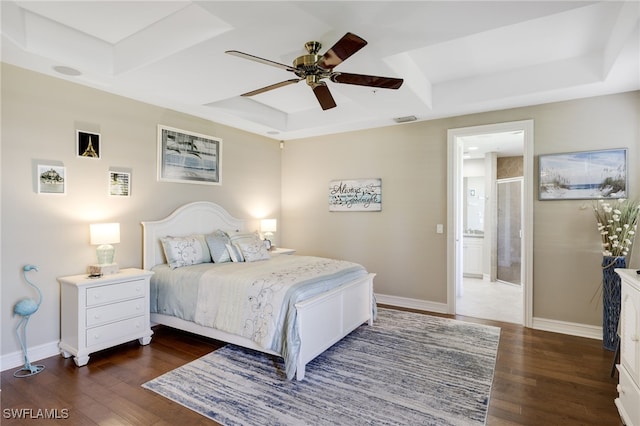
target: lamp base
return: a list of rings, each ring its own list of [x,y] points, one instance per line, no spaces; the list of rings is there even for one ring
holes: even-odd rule
[[[92,275],[106,275],[115,274],[119,272],[119,268],[117,263],[112,263],[110,264],[99,264],[89,265],[88,269],[88,273]]]

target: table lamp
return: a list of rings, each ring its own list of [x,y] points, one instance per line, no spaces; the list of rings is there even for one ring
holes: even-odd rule
[[[261,219],[261,231],[263,234],[265,239],[272,243],[271,239],[273,238],[274,233],[277,229],[277,219]],[[270,246],[273,247],[273,245]]]
[[[111,244],[120,243],[120,227],[119,223],[104,223],[100,224],[90,224],[90,243],[93,245],[98,245],[96,251],[98,263],[89,267],[89,273],[92,275],[100,275],[118,273],[118,266],[114,261],[115,249]]]

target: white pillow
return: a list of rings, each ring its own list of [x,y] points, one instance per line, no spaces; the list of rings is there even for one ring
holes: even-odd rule
[[[177,237],[168,236],[160,238],[167,262],[172,269],[185,266],[202,263],[211,263],[211,256],[207,245],[203,235],[189,235],[191,236]]]
[[[266,248],[263,242],[260,238],[258,232],[240,232],[229,234],[230,242],[227,247],[233,262],[240,262],[257,260],[261,260],[264,258],[264,253],[260,254],[257,249],[257,245],[260,245],[264,248],[267,255]],[[247,251],[251,260],[247,260],[245,257],[245,251]],[[261,259],[256,259],[257,255]]]
[[[237,243],[236,245],[240,250],[246,262],[250,262],[262,260],[267,260],[271,257],[265,245],[259,237],[251,241],[244,240]]]

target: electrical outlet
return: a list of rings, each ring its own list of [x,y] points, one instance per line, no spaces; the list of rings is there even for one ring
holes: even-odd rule
[[[438,234],[442,234],[444,232],[443,225],[444,224],[437,224],[436,227],[436,231]]]

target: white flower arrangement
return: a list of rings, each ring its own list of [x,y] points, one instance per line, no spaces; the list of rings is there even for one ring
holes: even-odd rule
[[[622,257],[630,255],[633,242],[640,217],[640,201],[619,199],[612,204],[608,202],[600,199],[595,206],[594,211],[597,222],[597,228],[601,236],[603,252],[603,256]]]

